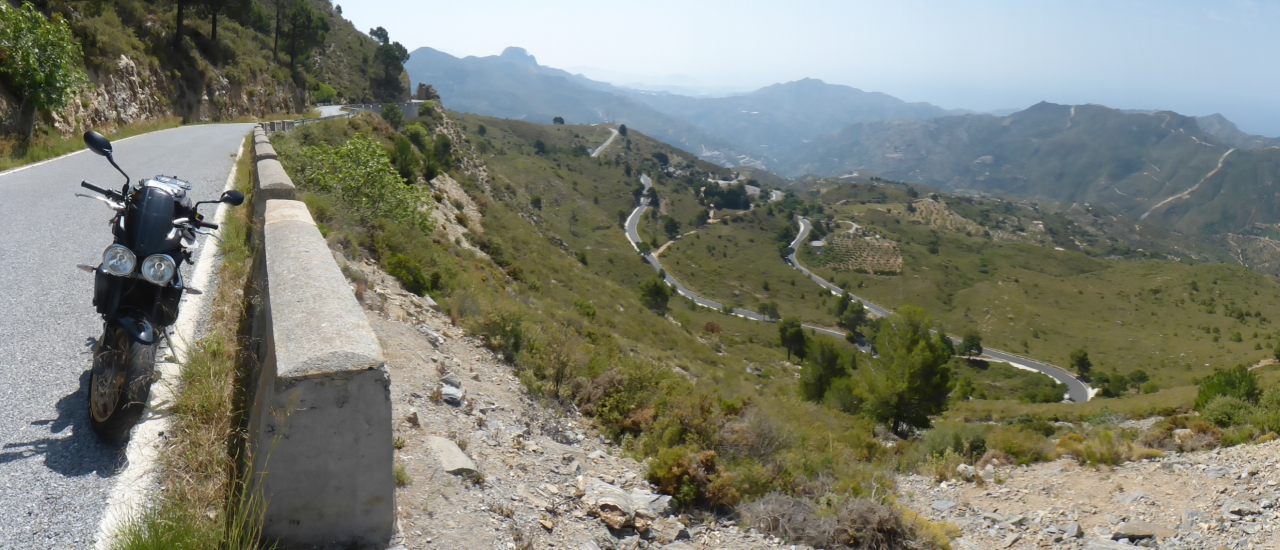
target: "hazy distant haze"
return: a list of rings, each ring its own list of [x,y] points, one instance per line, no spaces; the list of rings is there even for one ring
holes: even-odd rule
[[[425,45],[457,56],[498,54],[507,46],[523,46],[544,65],[566,68],[625,85],[616,75],[638,75],[651,83],[745,91],[775,83],[810,77],[950,108],[985,110],[1027,106],[1042,100],[1065,104],[1099,103],[1118,108],[1168,109],[1191,115],[1224,114],[1246,132],[1280,136],[1280,77],[1274,52],[1280,51],[1280,3],[1163,1],[1159,2],[969,2],[753,1],[539,2],[483,1],[442,3],[401,0],[340,2],[346,16],[362,29],[381,25],[410,50]]]

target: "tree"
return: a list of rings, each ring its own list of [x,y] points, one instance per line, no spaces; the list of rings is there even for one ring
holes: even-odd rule
[[[418,164],[417,157],[413,150],[413,146],[408,138],[401,136],[397,136],[394,143],[391,155],[392,163],[403,180],[407,183],[414,182],[415,170]]]
[[[306,0],[277,0],[281,4],[288,4],[288,9],[283,12],[283,26],[278,19],[277,26],[277,33],[285,36],[290,57],[289,66],[296,74],[298,62],[305,59],[313,49],[324,43],[327,33],[330,29],[327,19],[316,12]]]
[[[558,125],[564,125],[565,121],[563,117],[557,116],[553,118],[553,124]]]
[[[540,139],[536,139],[534,143],[534,149],[536,154],[541,155],[546,155],[546,146],[544,142]]]
[[[453,147],[451,138],[444,134],[437,134],[434,144],[432,154],[436,161],[445,170],[450,170],[453,166],[452,146]]]
[[[403,65],[410,57],[407,49],[398,42],[392,42],[386,29],[381,26],[370,30],[370,35],[379,45],[375,52],[374,58],[375,64],[381,68],[381,76],[373,81],[375,94],[383,101],[398,101],[405,91],[399,78],[404,71]]]
[[[778,325],[779,329],[780,345],[787,349],[789,361],[793,354],[803,361],[807,353],[807,337],[798,318],[793,316],[789,316],[781,320]]]
[[[876,348],[879,354],[870,367],[859,370],[860,375],[856,386],[863,403],[863,411],[875,420],[884,424],[897,435],[905,438],[910,428],[926,428],[930,425],[929,417],[944,411],[952,386],[952,373],[947,364],[951,357],[950,348],[941,329],[936,337],[929,333],[934,321],[920,307],[904,305],[897,314],[881,320],[876,339]]]
[[[810,347],[808,358],[802,368],[799,389],[802,398],[810,401],[821,402],[830,390],[833,382],[840,378],[847,378],[851,375],[853,356],[846,358],[832,340],[825,338],[815,338]]]
[[[668,302],[674,291],[671,287],[666,284],[659,276],[655,275],[648,278],[640,282],[639,286],[641,303],[651,310],[660,313],[665,313],[668,308]]]
[[[392,128],[397,129],[403,124],[404,118],[403,112],[397,104],[389,103],[388,104],[384,104],[381,110],[381,115],[388,123]]]
[[[651,156],[660,163],[664,167],[668,165],[670,161],[668,155],[663,152],[654,152]]]
[[[627,135],[627,127],[624,123],[619,127],[618,131],[621,136],[626,137]]]
[[[780,317],[778,305],[776,302],[771,301],[769,302],[763,302],[758,305],[758,313],[770,319],[776,319]]]
[[[838,318],[840,318],[848,308],[850,304],[851,298],[847,290],[843,290],[840,299],[836,302],[834,314]]]
[[[26,3],[20,8],[14,8],[6,2],[0,2],[0,72],[20,98],[19,119],[27,115],[26,136],[29,140],[34,131],[35,124],[39,111],[60,110],[74,94],[89,82],[83,68],[83,55],[79,43],[69,24],[58,15],[49,20],[31,4]]]
[[[669,239],[673,239],[679,235],[680,226],[679,222],[670,216],[663,216],[663,226],[665,234],[667,235]]]
[[[710,218],[710,214],[709,210],[704,208],[699,211],[695,216],[694,220],[692,220],[692,225],[695,227],[700,227],[706,224]]]
[[[1080,347],[1070,352],[1069,361],[1069,365],[1077,371],[1081,376],[1087,376],[1092,368],[1092,364],[1088,356],[1088,352]]]
[[[182,44],[183,36],[185,13],[185,8],[188,0],[176,0],[176,28],[174,38],[174,48],[181,48]]]
[[[968,356],[976,356],[981,355],[983,351],[981,335],[977,331],[969,330],[964,334],[960,349],[960,354]]]
[[[866,324],[868,316],[867,310],[861,301],[849,301],[844,312],[840,315],[838,323],[840,327],[852,332],[857,332],[859,327]]]

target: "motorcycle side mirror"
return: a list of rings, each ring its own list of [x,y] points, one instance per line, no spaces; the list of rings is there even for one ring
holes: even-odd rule
[[[244,194],[237,190],[231,190],[223,193],[220,199],[220,202],[228,204],[232,206],[240,206],[244,201]]]
[[[94,131],[87,131],[83,137],[85,145],[91,150],[98,155],[110,158],[113,151],[112,146],[109,140],[100,134]]]

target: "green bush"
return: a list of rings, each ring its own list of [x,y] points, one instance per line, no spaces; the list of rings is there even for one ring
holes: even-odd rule
[[[404,119],[404,113],[397,104],[392,103],[388,103],[383,105],[380,113],[383,119],[393,128],[399,129],[403,125]]]
[[[430,214],[432,204],[424,190],[416,186],[406,186],[380,145],[364,134],[358,134],[337,147],[317,146],[304,147],[297,155],[284,155],[282,159],[301,188],[333,196],[364,223],[370,223],[383,218],[396,222],[410,222],[427,234],[435,228]]]
[[[1256,375],[1244,366],[1240,365],[1230,370],[1215,369],[1212,374],[1200,381],[1198,393],[1194,405],[1197,410],[1202,410],[1210,401],[1221,395],[1231,396],[1252,403],[1258,401],[1261,392]]]
[[[939,423],[932,429],[925,432],[922,438],[920,448],[927,456],[942,456],[945,452],[950,451],[971,462],[975,461],[987,452],[987,443],[986,434],[989,428],[983,425],[949,421]]]
[[[331,86],[318,82],[312,92],[312,100],[317,103],[325,103],[332,102],[337,96],[336,90]]]
[[[433,274],[433,278],[426,275],[420,265],[412,259],[402,254],[394,254],[384,264],[388,273],[401,281],[406,290],[420,296],[424,296],[430,291],[436,290],[439,282],[439,272]]]
[[[523,348],[526,340],[525,315],[521,312],[513,308],[502,308],[485,314],[474,330],[484,338],[487,345],[492,349],[499,352],[507,362],[514,361],[515,357]]]
[[[1204,419],[1220,427],[1228,427],[1243,424],[1254,414],[1255,408],[1249,403],[1237,397],[1230,395],[1218,395],[1202,407],[1201,414]]]
[[[1012,457],[1019,465],[1055,459],[1053,444],[1043,435],[1029,429],[1000,427],[991,431],[987,436],[988,448],[1002,452]]]

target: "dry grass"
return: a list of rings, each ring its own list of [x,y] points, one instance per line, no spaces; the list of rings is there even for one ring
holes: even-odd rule
[[[251,269],[252,243],[250,236],[251,208],[243,207],[232,210],[221,228],[223,261],[217,270],[218,289],[212,294],[212,309],[204,337],[196,343],[183,366],[170,415],[168,434],[169,446],[161,451],[159,475],[163,489],[159,500],[128,525],[112,546],[118,549],[167,548],[257,548],[261,525],[261,501],[242,491],[244,485],[237,473],[237,452],[243,447],[237,390],[240,386],[237,371],[242,359],[239,337],[244,311],[243,289]],[[247,193],[251,192],[252,168],[251,155],[243,155],[237,166],[237,187]]]

